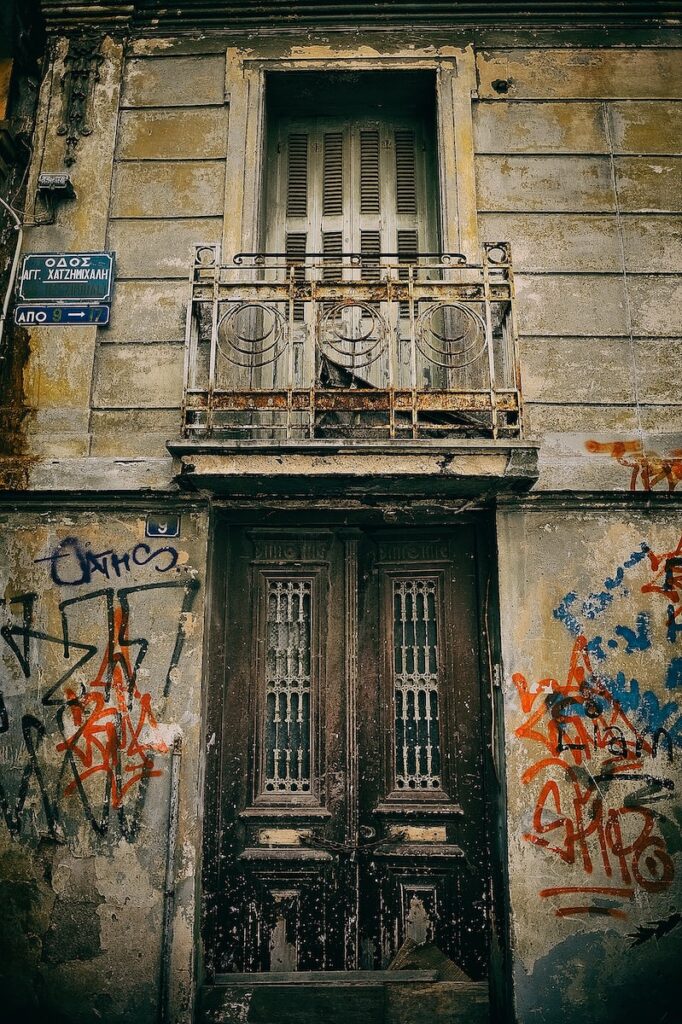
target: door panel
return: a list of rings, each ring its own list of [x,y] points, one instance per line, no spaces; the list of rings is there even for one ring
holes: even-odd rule
[[[388,966],[407,939],[435,945],[475,980],[486,974],[489,864],[483,780],[483,748],[474,529],[466,526],[447,532],[370,532],[353,529],[280,531],[259,529],[233,531],[230,547],[226,642],[227,666],[223,720],[215,965],[218,973],[253,971],[378,970]]]

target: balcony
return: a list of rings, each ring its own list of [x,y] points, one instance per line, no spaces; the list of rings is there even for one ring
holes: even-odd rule
[[[213,480],[225,475],[248,476],[257,453],[267,460],[255,474],[268,479],[293,473],[292,453],[301,457],[345,455],[326,465],[326,475],[365,478],[383,455],[389,476],[405,472],[417,479],[432,472],[420,458],[442,466],[444,452],[454,472],[477,478],[504,477],[527,485],[535,476],[535,447],[523,442],[514,287],[509,245],[486,245],[477,264],[458,254],[319,254],[297,259],[290,254],[237,254],[230,265],[221,265],[218,246],[196,245],[187,315],[182,440],[168,443],[173,454],[188,457],[182,472]],[[202,470],[193,454],[206,456]],[[300,475],[315,472],[312,462]]]
[[[400,256],[400,262],[360,254],[312,257],[299,261],[276,255],[238,255],[231,266],[219,266],[218,247],[196,247],[187,324],[183,428],[185,437],[301,439],[333,438],[519,437],[522,429],[513,279],[508,245],[485,246],[480,264],[471,264],[458,254]]]

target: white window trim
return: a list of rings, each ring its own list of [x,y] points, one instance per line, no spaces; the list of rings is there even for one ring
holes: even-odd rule
[[[226,92],[230,109],[226,169],[224,226],[222,244],[224,259],[229,262],[236,253],[258,251],[263,244],[260,220],[265,168],[265,77],[267,71],[307,71],[382,70],[393,71],[427,69],[436,71],[437,123],[437,142],[439,177],[440,226],[443,252],[462,252],[472,262],[479,261],[479,240],[477,218],[472,115],[472,100],[476,87],[474,47],[459,49],[448,47],[435,52],[413,51],[391,55],[344,56],[338,55],[320,56],[318,47],[300,48],[290,57],[266,58],[253,57],[253,52],[230,48],[227,52]]]

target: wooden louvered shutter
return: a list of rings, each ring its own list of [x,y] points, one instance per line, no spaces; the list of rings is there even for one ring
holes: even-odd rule
[[[379,214],[381,207],[380,184],[380,163],[379,130],[364,131],[360,130],[360,214]]]
[[[288,136],[287,155],[287,203],[286,207],[287,217],[306,217],[308,212],[308,133],[293,133]]]
[[[290,262],[311,253],[323,254],[322,279],[331,282],[340,277],[339,254],[353,252],[362,254],[362,274],[369,282],[381,277],[381,254],[398,253],[398,262],[408,262],[418,250],[434,250],[436,233],[428,218],[434,209],[433,197],[429,197],[423,127],[407,118],[387,116],[385,123],[375,119],[356,122],[340,117],[281,120],[276,127],[278,154],[273,156],[271,177],[268,189],[268,250],[285,251]],[[297,304],[297,318],[301,318],[303,304]],[[343,274],[358,275],[346,265]],[[303,279],[303,270],[297,270],[297,279]],[[272,206],[270,196],[278,198]]]
[[[417,198],[416,175],[415,132],[399,130],[395,132],[396,191],[396,208],[398,214],[417,215]]]
[[[399,255],[398,260],[399,263],[409,263],[414,261],[415,254],[418,250],[418,235],[416,229],[398,229],[397,234],[397,251]],[[407,317],[409,313],[409,304],[406,302],[400,302],[400,317]],[[399,269],[398,273],[399,279],[406,280],[409,275],[407,267],[404,269]]]
[[[285,250],[288,264],[303,262],[308,247],[309,185],[309,155],[310,141],[308,132],[292,132],[286,136],[286,215]],[[304,304],[296,302],[294,308],[294,320],[302,320],[304,315]],[[303,282],[305,275],[303,266],[296,266],[295,275],[296,282]]]
[[[321,226],[322,252],[324,256],[322,277],[327,283],[341,278],[341,258],[344,248],[343,221],[346,189],[344,175],[347,161],[344,157],[344,131],[327,132],[323,130],[321,139],[322,157],[322,172],[321,176],[322,194],[322,217]]]
[[[360,230],[360,250],[362,257],[362,277],[368,281],[377,281],[380,277],[380,269],[379,258],[381,251],[381,232],[377,230]]]
[[[343,235],[341,231],[335,231],[331,232],[323,232],[322,237],[324,259],[323,274],[323,280],[328,281],[338,280],[341,275],[341,267],[340,263],[343,250]]]
[[[296,264],[294,271],[294,277],[297,283],[303,282],[305,277],[305,270],[301,262],[305,259],[307,235],[305,232],[287,232],[285,238],[285,249],[287,260],[287,265]],[[304,304],[301,302],[294,302],[294,319],[298,321],[302,320],[304,316]]]
[[[344,187],[343,172],[344,168],[343,149],[343,133],[339,132],[323,134],[323,215],[341,215],[343,211],[343,199]]]

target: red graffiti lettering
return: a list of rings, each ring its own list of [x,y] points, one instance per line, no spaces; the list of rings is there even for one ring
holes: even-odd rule
[[[64,717],[64,731],[68,732],[69,724],[74,731],[57,745],[57,750],[70,753],[74,764],[81,766],[76,778],[65,787],[65,795],[73,793],[78,785],[95,776],[102,776],[105,786],[109,788],[112,808],[120,808],[128,792],[142,780],[163,774],[154,765],[154,753],[166,754],[170,748],[158,735],[158,724],[151,707],[150,693],[141,693],[135,682],[127,648],[127,628],[119,608],[114,617],[114,635],[118,640],[105,655],[96,676],[80,695],[70,689],[66,690],[67,712]]]
[[[660,892],[670,885],[675,871],[664,840],[656,831],[656,814],[646,803],[647,786],[655,786],[661,781],[643,774],[643,757],[653,755],[653,745],[641,734],[609,690],[606,682],[594,671],[583,635],[574,643],[565,682],[548,677],[533,685],[520,672],[513,676],[525,719],[516,730],[516,736],[542,748],[542,755],[522,773],[522,783],[539,785],[528,832],[522,838],[568,865],[576,865],[590,877],[598,866],[600,873],[621,883],[617,886],[569,886],[540,890],[541,897],[580,892],[630,898],[637,886],[647,892]],[[600,907],[578,905],[556,909],[557,917],[592,913],[620,917],[626,913]],[[622,794],[622,785],[634,781],[644,785],[635,793]]]

